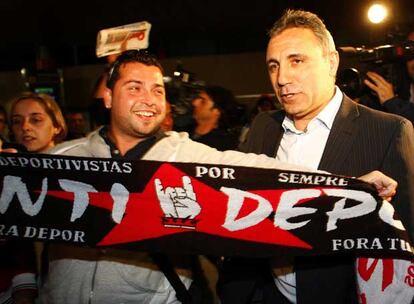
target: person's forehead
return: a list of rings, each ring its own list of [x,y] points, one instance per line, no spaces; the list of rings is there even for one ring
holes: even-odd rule
[[[284,59],[288,59],[292,56],[300,55],[311,56],[319,56],[323,55],[323,48],[321,44],[315,34],[309,29],[305,28],[300,28],[296,27],[286,29],[271,38],[268,45],[266,57],[268,62],[274,60],[278,61]]]
[[[26,98],[26,99],[19,100],[15,105],[13,109],[14,111],[16,108],[23,109],[30,111],[34,109],[37,110],[41,110],[41,112],[45,112],[45,106],[38,100],[30,98]]]
[[[310,29],[306,28],[296,27],[291,27],[293,28],[288,28],[273,36],[270,41],[269,44],[295,43],[300,45],[304,43],[305,42],[311,42],[319,44],[319,42],[315,34]]]

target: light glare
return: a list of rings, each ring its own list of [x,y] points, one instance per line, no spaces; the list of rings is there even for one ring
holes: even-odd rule
[[[379,4],[375,4],[371,6],[368,11],[368,18],[372,23],[376,24],[380,23],[386,18],[387,14],[387,10],[384,5]]]

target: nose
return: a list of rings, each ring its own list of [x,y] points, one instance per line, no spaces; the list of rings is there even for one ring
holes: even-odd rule
[[[26,131],[31,129],[31,124],[29,120],[30,119],[24,119],[21,124],[21,127],[23,131]]]
[[[278,70],[277,77],[276,82],[277,80],[277,85],[280,87],[282,87],[290,82],[291,77],[291,73],[288,67],[280,65]]]
[[[155,98],[154,97],[150,92],[149,90],[143,89],[141,93],[140,98],[141,102],[142,102],[147,105],[150,106],[154,105],[155,101],[154,103]]]

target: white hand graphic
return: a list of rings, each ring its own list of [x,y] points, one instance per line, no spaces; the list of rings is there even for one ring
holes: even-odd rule
[[[201,207],[196,200],[196,196],[193,190],[193,187],[191,183],[191,179],[187,176],[183,176],[182,179],[183,183],[183,187],[168,187],[164,189],[160,180],[161,179],[156,178],[154,182],[157,195],[160,202],[161,207],[166,217],[181,218],[185,218],[192,219],[196,217],[201,211]]]

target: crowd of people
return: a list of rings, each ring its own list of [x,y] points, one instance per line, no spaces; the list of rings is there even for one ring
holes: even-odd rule
[[[98,82],[94,94],[96,112],[106,116],[95,125],[89,127],[84,112],[74,110],[63,113],[57,102],[47,95],[24,92],[11,101],[9,115],[0,107],[0,138],[4,152],[44,153],[75,156],[184,162],[204,162],[265,168],[273,168],[321,170],[347,176],[359,176],[376,187],[380,195],[391,200],[410,236],[414,241],[414,134],[412,114],[414,95],[414,60],[407,61],[407,71],[411,78],[410,97],[406,100],[396,96],[386,79],[373,72],[369,72],[365,84],[375,92],[387,111],[378,111],[359,104],[347,97],[335,84],[339,58],[333,38],[320,18],[313,13],[300,10],[288,10],[270,29],[266,58],[267,69],[276,97],[262,96],[244,121],[240,119],[236,100],[232,92],[220,86],[209,85],[199,90],[192,102],[194,124],[185,132],[174,132],[174,104],[169,102],[163,79],[163,67],[151,53],[135,50],[125,51],[114,60]],[[57,243],[46,246],[2,239],[0,243],[0,303],[218,303],[226,304],[241,303],[345,303],[412,303],[414,291],[397,277],[392,292],[384,293],[377,281],[369,283],[358,272],[360,260],[352,256],[287,257],[283,260],[228,257],[204,257],[164,254],[156,256],[150,252],[131,252],[114,249],[89,248]],[[170,273],[166,273],[159,260],[169,264]],[[206,263],[212,268],[200,278]],[[9,134],[3,131],[8,120]]]

